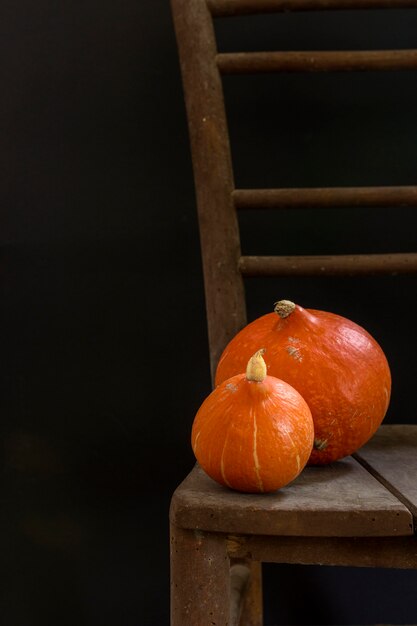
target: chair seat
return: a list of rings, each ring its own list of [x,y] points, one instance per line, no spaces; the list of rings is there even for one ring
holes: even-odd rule
[[[271,494],[242,494],[221,486],[209,478],[197,464],[174,494],[171,505],[171,522],[179,527],[207,531],[237,534],[324,537],[389,537],[414,535],[414,518],[417,514],[417,426],[407,425],[387,425],[381,427],[369,443],[355,455],[328,466],[308,466],[293,483]]]

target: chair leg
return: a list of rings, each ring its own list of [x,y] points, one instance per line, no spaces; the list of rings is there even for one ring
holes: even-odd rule
[[[221,535],[181,529],[171,525],[171,626],[229,626],[230,602],[230,562],[227,552],[225,538]]]
[[[262,563],[255,561],[248,561],[247,565],[250,569],[250,576],[244,597],[242,611],[239,623],[239,626],[263,626],[263,605],[262,582]]]

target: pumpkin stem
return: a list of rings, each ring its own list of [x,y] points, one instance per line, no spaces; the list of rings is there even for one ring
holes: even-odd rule
[[[266,378],[267,372],[266,364],[264,360],[262,355],[265,353],[265,349],[260,349],[250,358],[247,366],[246,373],[246,377],[248,381],[257,382],[261,382]]]
[[[276,302],[274,306],[274,312],[278,314],[280,318],[284,319],[285,318],[287,317],[295,310],[296,306],[292,301],[286,300],[282,300],[277,302]]]

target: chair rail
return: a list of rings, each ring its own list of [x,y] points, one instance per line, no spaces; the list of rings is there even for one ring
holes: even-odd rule
[[[382,186],[378,187],[341,187],[319,188],[292,188],[270,189],[236,189],[232,194],[235,208],[239,210],[256,209],[318,208],[367,207],[417,207],[417,186]]]
[[[417,0],[207,0],[208,7],[213,17],[221,17],[268,13],[273,13],[293,11],[348,10],[391,9],[404,9],[417,8]]]
[[[239,268],[243,276],[251,277],[266,276],[342,276],[367,275],[386,275],[409,274],[417,273],[417,253],[394,253],[390,254],[369,254],[335,255],[320,256],[316,255],[304,256],[242,256],[239,261]]]
[[[278,72],[298,72],[363,71],[386,71],[413,70],[417,69],[417,49],[408,49],[406,50],[347,51],[284,51],[219,53],[216,58],[217,66],[222,74],[240,74]]]

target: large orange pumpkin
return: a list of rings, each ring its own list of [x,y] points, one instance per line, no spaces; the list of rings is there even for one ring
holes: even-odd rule
[[[192,429],[192,447],[198,462],[209,476],[223,485],[242,492],[270,492],[284,486],[296,478],[306,464],[313,446],[314,430],[310,409],[298,392],[285,382],[266,375],[266,368],[261,349],[250,359],[245,372],[237,375],[223,382],[206,398],[196,415]]]
[[[284,299],[276,304],[274,312],[263,316],[244,327],[230,342],[221,356],[216,373],[216,385],[220,384],[226,379],[241,371],[256,346],[263,345],[266,349],[265,359],[269,374],[283,379],[299,391],[311,409],[315,428],[314,446],[309,463],[314,464],[324,464],[334,461],[352,453],[364,444],[375,432],[385,416],[389,404],[391,389],[391,377],[387,359],[377,342],[362,328],[348,319],[328,312],[304,309]]]

